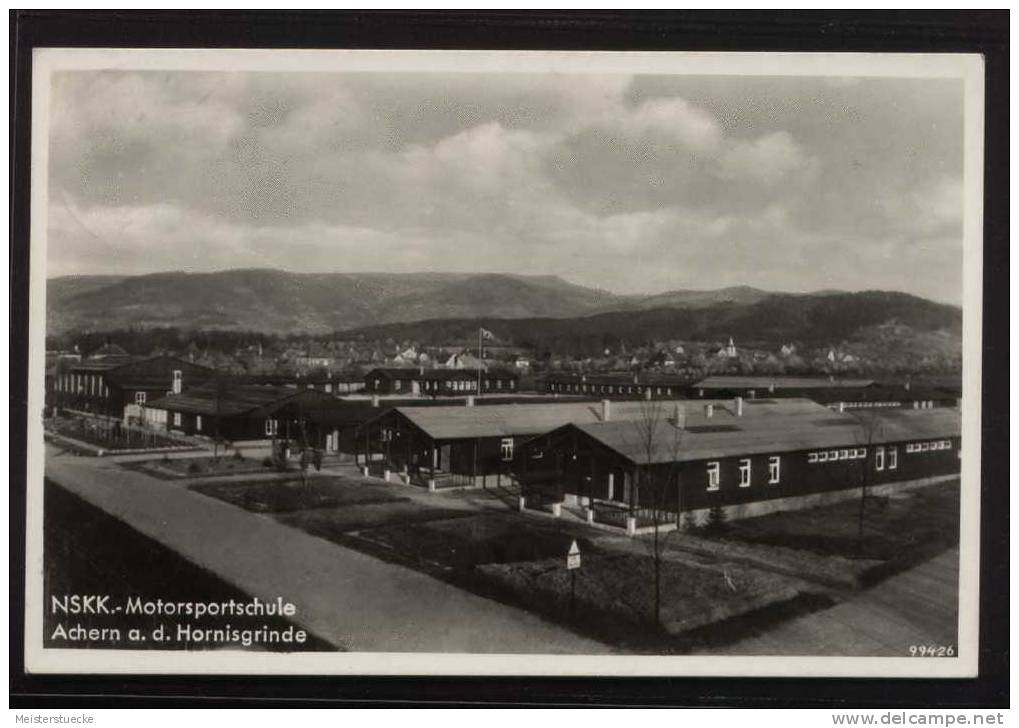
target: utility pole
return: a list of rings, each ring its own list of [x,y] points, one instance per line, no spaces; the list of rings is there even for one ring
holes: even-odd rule
[[[481,396],[481,386],[482,380],[481,375],[482,359],[483,333],[484,329],[479,326],[478,337],[479,345],[478,349],[477,366],[477,395]]]

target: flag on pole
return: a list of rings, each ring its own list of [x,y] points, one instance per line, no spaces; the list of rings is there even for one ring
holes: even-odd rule
[[[479,336],[484,340],[495,340],[497,337],[490,331],[484,328],[479,328]]]

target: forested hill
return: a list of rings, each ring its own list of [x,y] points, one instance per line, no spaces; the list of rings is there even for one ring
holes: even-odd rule
[[[411,340],[437,344],[470,337],[482,325],[503,341],[542,350],[561,352],[595,352],[607,347],[615,349],[618,343],[635,344],[673,339],[703,341],[723,340],[730,336],[744,342],[823,344],[872,337],[877,328],[893,325],[901,335],[940,333],[955,341],[961,337],[962,310],[902,293],[869,291],[856,293],[837,293],[807,296],[778,294],[747,303],[726,303],[694,308],[663,307],[646,310],[615,311],[567,319],[537,318],[498,319],[485,317],[429,320],[369,327],[341,333],[343,338]]]
[[[724,303],[749,303],[771,295],[758,289],[739,287],[705,291],[680,290],[647,296],[626,296],[573,284],[556,276],[453,273],[334,273],[308,274],[269,269],[240,269],[206,273],[169,272],[135,276],[73,276],[49,279],[47,293],[48,334],[78,331],[168,327],[187,329],[254,330],[279,334],[317,334],[377,324],[441,318],[570,318],[608,311],[662,307],[694,308]]]
[[[56,278],[47,282],[48,334],[175,328],[192,331],[247,331],[278,335],[307,335],[366,340],[392,339],[439,345],[471,338],[482,324],[508,344],[567,354],[592,353],[617,346],[667,340],[717,341],[731,336],[742,342],[822,344],[863,339],[888,341],[891,332],[901,340],[936,333],[957,347],[961,329],[961,309],[897,292],[823,292],[808,294],[772,293],[744,286],[707,291],[678,290],[649,296],[626,296],[572,284],[554,276],[525,276],[498,274],[429,273],[392,274],[382,273],[298,274],[266,268],[205,273],[163,273],[139,276],[96,276]]]

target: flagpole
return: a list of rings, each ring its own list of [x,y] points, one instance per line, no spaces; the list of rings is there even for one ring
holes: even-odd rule
[[[479,341],[477,373],[477,395],[481,396],[481,380],[482,334],[483,328],[479,326],[479,333],[478,331]]]

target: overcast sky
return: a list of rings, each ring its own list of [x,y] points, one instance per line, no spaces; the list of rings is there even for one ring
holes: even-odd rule
[[[51,105],[49,275],[270,267],[299,271],[472,271],[558,274],[573,282],[627,294],[747,284],[772,290],[895,289],[957,304],[962,298],[962,81],[721,77],[380,73],[287,74],[104,71],[55,73]]]

